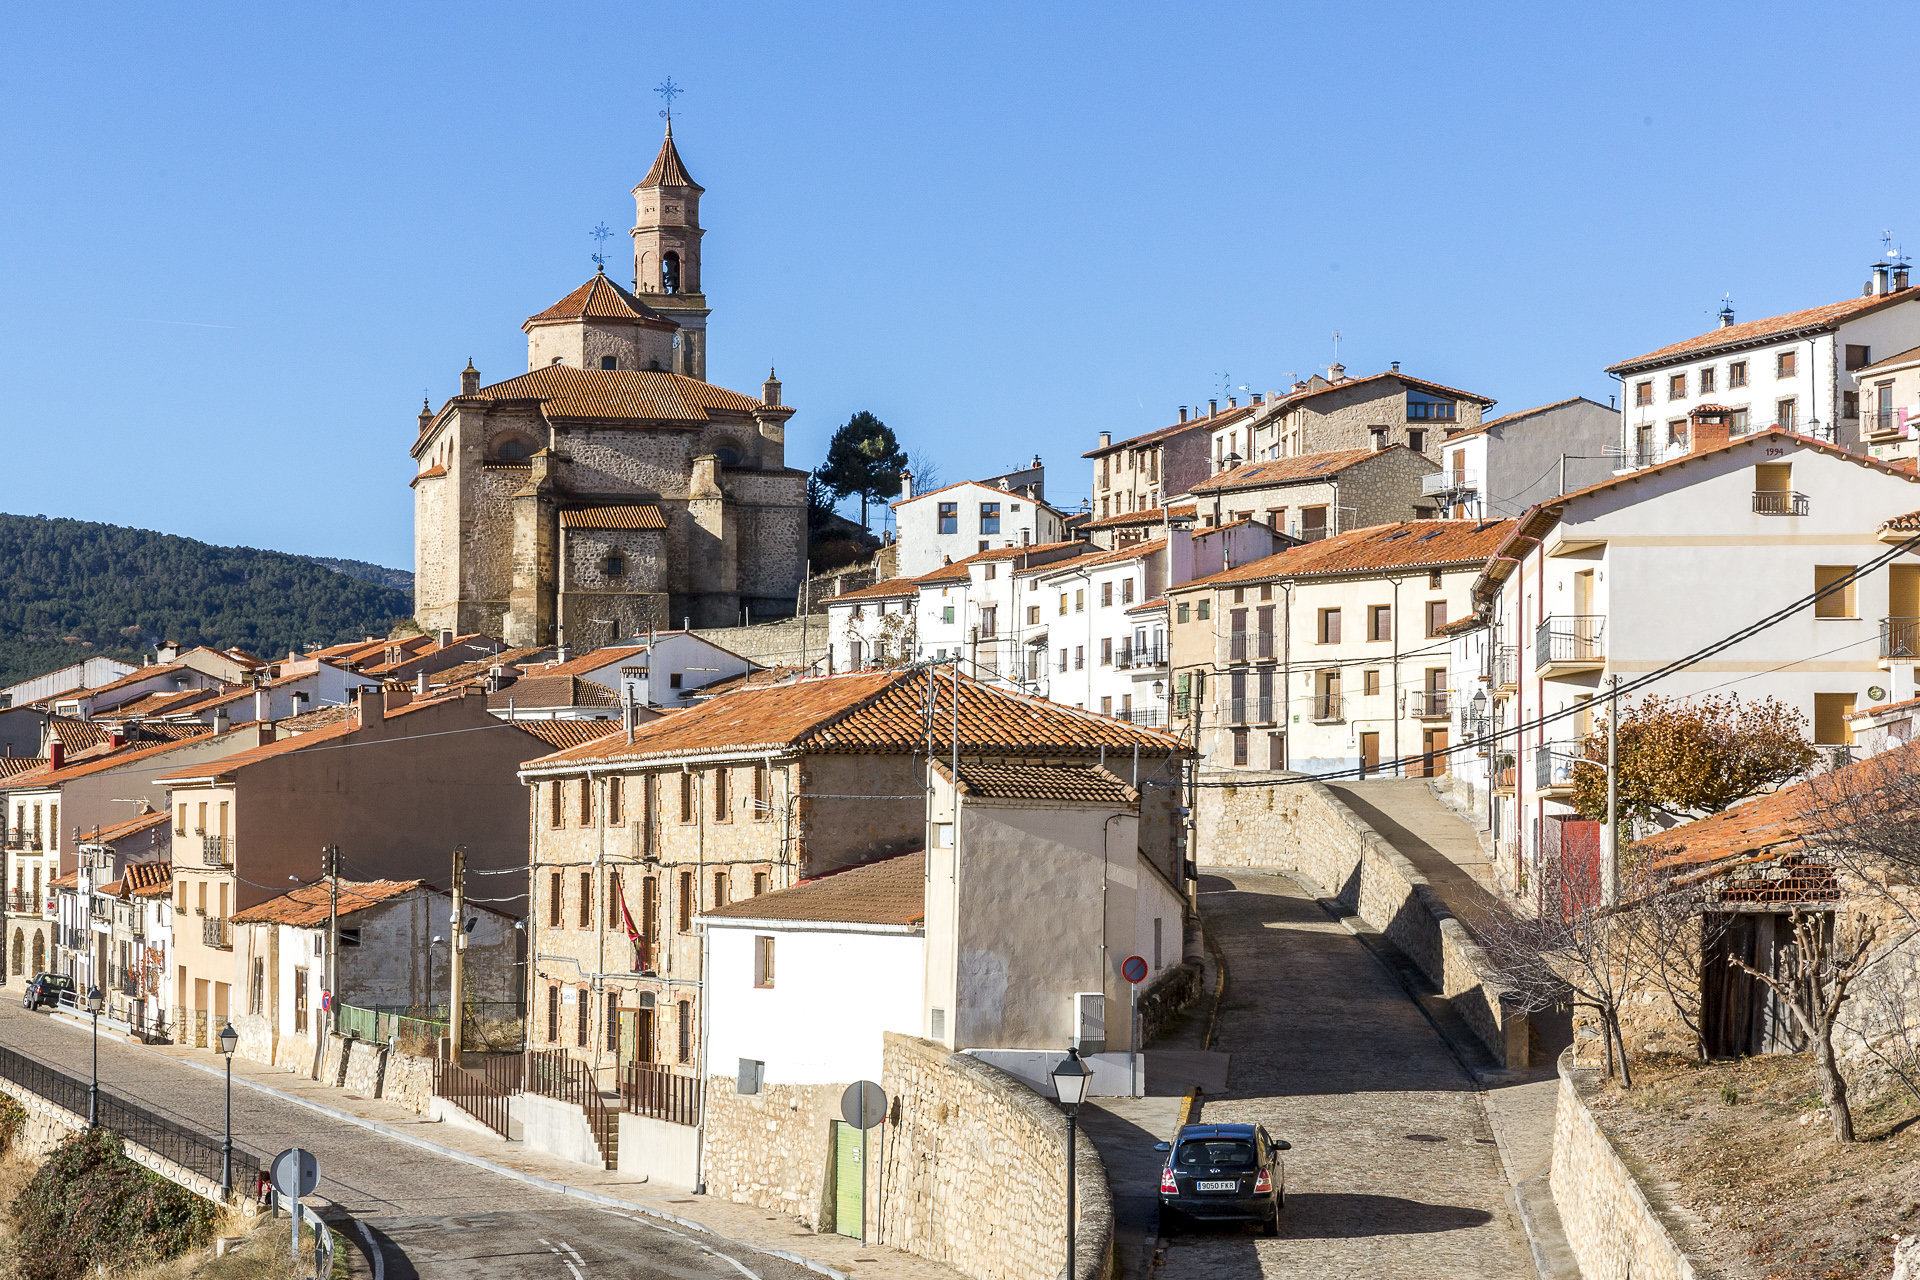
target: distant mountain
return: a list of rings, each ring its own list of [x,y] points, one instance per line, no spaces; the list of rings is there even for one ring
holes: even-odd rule
[[[411,596],[414,584],[414,576],[412,572],[355,560],[321,557],[307,557],[316,563],[348,576],[404,592]]]
[[[134,660],[161,641],[241,648],[268,658],[293,649],[386,633],[413,614],[411,575],[355,561],[327,560],[250,548],[217,546],[174,535],[78,520],[0,514],[0,684],[8,684],[99,654]]]

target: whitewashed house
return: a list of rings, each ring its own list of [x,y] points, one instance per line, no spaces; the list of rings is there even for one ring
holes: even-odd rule
[[[983,551],[1057,543],[1065,538],[1065,516],[1039,498],[1032,487],[1013,491],[976,481],[963,481],[921,494],[911,493],[911,473],[903,477],[909,492],[892,504],[897,530],[899,576],[914,577]]]
[[[1436,454],[1441,469],[1422,478],[1423,497],[1434,503],[1439,516],[1468,519],[1500,518],[1608,477],[1617,469],[1618,410],[1583,397],[1574,397],[1509,414],[1447,435]]]

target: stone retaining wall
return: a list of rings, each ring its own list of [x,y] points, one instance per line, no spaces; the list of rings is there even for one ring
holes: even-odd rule
[[[348,1047],[343,1086],[346,1090],[370,1098],[381,1097],[389,1048],[387,1044],[355,1038]]]
[[[432,1059],[393,1051],[388,1056],[380,1096],[395,1102],[416,1114],[426,1115],[431,1111],[435,1077],[435,1064]]]
[[[834,1120],[840,1117],[839,1103],[846,1084],[764,1085],[758,1094],[739,1096],[735,1078],[714,1074],[705,1083],[706,1146],[703,1173],[709,1194],[778,1211],[823,1231],[834,1229],[831,1183]],[[874,1213],[870,1186],[869,1215]]]
[[[978,1280],[1108,1280],[1112,1263],[1113,1206],[1104,1168],[1092,1141],[1077,1143],[1077,1275],[1063,1278],[1064,1253],[1066,1121],[1058,1107],[1009,1075],[969,1055],[952,1054],[930,1042],[888,1032],[885,1037],[883,1084],[895,1104],[881,1129],[885,1142],[878,1187],[878,1242],[949,1265]]]
[[[322,1057],[320,1072],[317,1078],[320,1082],[331,1087],[341,1087],[344,1083],[349,1060],[349,1054],[352,1038],[335,1032],[328,1034]]]
[[[1197,957],[1190,957],[1179,964],[1165,969],[1148,983],[1139,998],[1138,1009],[1142,1044],[1150,1044],[1201,995],[1202,964]]]
[[[1562,1056],[1550,1182],[1570,1246],[1585,1280],[1709,1280],[1719,1273],[1693,1261],[1675,1239],[1686,1230],[1678,1213],[1649,1193],[1602,1130],[1584,1100],[1566,1056]]]
[[[1526,1067],[1529,1035],[1526,1014],[1504,1005],[1484,953],[1418,869],[1321,783],[1301,781],[1285,786],[1208,786],[1199,788],[1195,804],[1201,865],[1296,870],[1325,889],[1409,956],[1504,1067]],[[1258,780],[1301,775],[1242,771],[1203,771],[1203,781]]]
[[[0,1080],[0,1090],[21,1104],[27,1115],[9,1147],[36,1163],[45,1159],[72,1134],[87,1129],[86,1117],[67,1111],[10,1080]],[[219,1183],[189,1170],[123,1137],[123,1149],[129,1159],[164,1178],[216,1204],[223,1203]],[[235,1199],[243,1208],[251,1207],[250,1188],[239,1188]]]

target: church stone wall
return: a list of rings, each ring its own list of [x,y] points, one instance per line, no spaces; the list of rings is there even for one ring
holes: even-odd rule
[[[569,459],[561,478],[566,488],[574,492],[601,495],[628,495],[638,498],[685,495],[693,457],[692,432],[670,428],[575,429],[569,429],[562,438],[561,451]]]

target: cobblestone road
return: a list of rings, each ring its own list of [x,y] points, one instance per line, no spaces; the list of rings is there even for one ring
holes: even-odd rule
[[[1204,1100],[1202,1120],[1257,1123],[1294,1144],[1286,1166],[1287,1202],[1280,1239],[1259,1238],[1248,1228],[1203,1226],[1170,1236],[1161,1273],[1169,1280],[1231,1280],[1259,1276],[1366,1278],[1382,1280],[1535,1280],[1536,1274],[1483,1111],[1466,1077],[1417,1008],[1368,953],[1292,881],[1275,874],[1203,872],[1200,905],[1210,934],[1225,956],[1229,975],[1213,1045],[1234,1055],[1229,1092]]]

